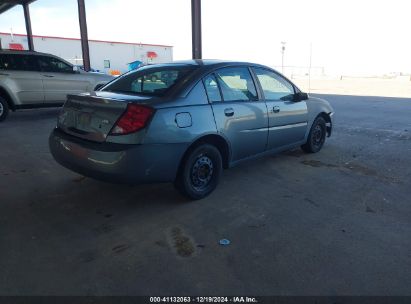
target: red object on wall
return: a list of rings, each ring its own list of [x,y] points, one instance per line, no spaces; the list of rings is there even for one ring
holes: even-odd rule
[[[9,43],[9,49],[12,50],[24,50],[23,45],[18,43]]]
[[[154,58],[158,57],[157,53],[153,51],[148,51],[147,53],[147,57],[150,58]]]

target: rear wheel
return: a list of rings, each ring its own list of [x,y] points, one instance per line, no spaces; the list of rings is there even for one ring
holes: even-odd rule
[[[7,100],[0,96],[0,122],[5,120],[8,115],[9,111],[9,109],[8,105]]]
[[[315,120],[310,130],[310,132],[307,139],[307,142],[303,145],[301,147],[305,152],[310,153],[315,153],[321,150],[322,147],[325,141],[326,135],[326,122],[324,118],[320,116],[315,119]]]
[[[203,198],[210,194],[217,186],[222,172],[222,158],[220,152],[215,146],[208,144],[202,144],[192,150],[185,158],[179,172],[175,182],[175,186],[182,194],[191,199],[196,200]]]

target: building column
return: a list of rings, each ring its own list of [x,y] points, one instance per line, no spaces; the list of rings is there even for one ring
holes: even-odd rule
[[[195,59],[201,59],[202,57],[202,43],[201,16],[201,0],[191,0],[192,25],[192,58]]]
[[[29,8],[29,4],[24,2],[23,7],[25,20],[26,30],[28,42],[28,47],[30,51],[34,51],[34,47],[32,31],[30,15]]]
[[[81,42],[83,61],[83,66],[85,71],[90,71],[90,61],[89,48],[88,39],[87,26],[86,15],[85,4],[84,0],[78,0],[78,9],[79,21],[81,38]]]

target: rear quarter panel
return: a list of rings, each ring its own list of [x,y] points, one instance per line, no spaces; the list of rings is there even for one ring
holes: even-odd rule
[[[143,143],[156,144],[162,144],[167,143],[171,144],[176,143],[184,143],[189,144],[198,138],[204,135],[217,133],[216,127],[212,110],[209,104],[197,105],[178,107],[158,109],[150,125],[148,132],[144,138]],[[184,118],[191,117],[191,124],[178,125],[178,118],[181,113]]]
[[[11,101],[13,105],[20,105],[21,103],[17,96],[14,92],[18,90],[17,89],[14,83],[6,76],[1,76],[0,74],[0,91],[3,91],[7,93],[8,97],[10,97]]]
[[[41,82],[33,80],[31,84],[30,82],[28,88],[22,88],[19,82],[14,79],[13,76],[8,76],[16,72],[12,71],[4,71],[5,75],[0,75],[0,88],[6,92],[10,98],[13,106],[18,106],[28,102],[26,102],[19,97],[19,93],[25,93],[25,91],[30,90],[32,95],[36,97],[29,103],[43,103],[44,99],[43,88]],[[20,75],[24,73],[24,71],[19,71]],[[26,94],[26,95],[30,96],[30,93]]]
[[[208,101],[203,85],[200,81],[186,97],[175,98],[174,100],[157,104],[157,108],[156,113],[150,125],[147,133],[144,139],[144,143],[183,143],[190,144],[200,137],[209,134],[217,134],[217,130],[213,112],[211,106]],[[191,123],[188,122],[191,118]]]
[[[132,134],[121,136],[108,136],[107,141],[116,143],[135,144],[183,144],[187,146],[202,136],[210,134],[217,134],[216,126],[213,113],[211,106],[208,102],[202,83],[200,83],[191,90],[187,97],[178,97],[167,100],[158,100],[148,101],[146,105],[153,107],[155,112],[147,128],[138,132]]]

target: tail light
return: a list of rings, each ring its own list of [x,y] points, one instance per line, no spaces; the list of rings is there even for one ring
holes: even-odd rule
[[[128,104],[126,110],[115,124],[110,133],[112,135],[124,135],[132,133],[144,128],[147,124],[151,117],[154,111],[152,108],[145,106],[134,104]]]

